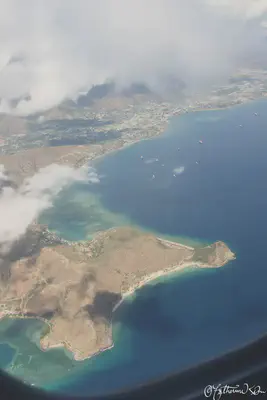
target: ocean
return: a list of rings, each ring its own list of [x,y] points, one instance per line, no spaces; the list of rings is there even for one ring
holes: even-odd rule
[[[132,386],[179,371],[234,349],[262,335],[267,329],[267,304],[265,251],[267,240],[267,112],[267,100],[261,100],[227,109],[189,113],[171,119],[168,129],[162,136],[141,142],[100,159],[93,163],[100,177],[100,184],[91,185],[76,184],[62,193],[55,203],[55,207],[43,215],[42,222],[47,222],[51,228],[69,240],[78,240],[92,237],[97,230],[130,224],[155,233],[160,236],[190,244],[203,245],[219,240],[225,241],[238,258],[222,268],[204,270],[190,269],[156,281],[138,291],[118,308],[114,316],[114,348],[83,362],[75,362],[64,350],[53,350],[43,353],[36,345],[38,338],[34,332],[41,331],[40,322],[16,320],[8,329],[0,327],[0,342],[8,343],[23,353],[27,342],[41,366],[42,374],[32,369],[31,380],[49,390],[80,394],[100,394]],[[30,372],[29,366],[26,374],[21,361],[22,368],[8,369],[16,375],[27,379]],[[7,335],[8,330],[15,332],[19,327],[19,333],[12,338]],[[56,367],[52,378],[53,361]],[[12,364],[19,364],[15,357]]]

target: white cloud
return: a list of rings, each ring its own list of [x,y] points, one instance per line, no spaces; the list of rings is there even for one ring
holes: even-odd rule
[[[76,169],[66,166],[62,166],[53,164],[41,169],[33,176],[24,180],[20,187],[16,188],[8,187],[3,186],[0,196],[0,244],[6,248],[25,233],[29,225],[46,209],[52,206],[54,197],[65,187],[75,181],[88,182],[97,183],[98,179],[96,172],[92,169],[84,168]],[[0,164],[0,179],[5,180],[4,168]]]
[[[104,82],[108,78],[115,78],[122,84],[138,80],[144,81],[150,84],[156,84],[159,76],[170,73],[180,76],[188,83],[194,84],[220,78],[231,72],[238,62],[239,56],[249,52],[251,48],[261,50],[263,20],[256,21],[259,17],[263,17],[267,10],[266,0],[98,0],[0,0],[0,96],[5,100],[1,103],[2,111],[8,111],[8,99],[30,94],[31,101],[22,100],[18,105],[17,112],[24,114],[52,107],[68,96],[74,96],[79,91],[87,89],[93,84]]]
[[[182,167],[177,167],[173,169],[173,174],[178,175],[182,174],[184,172],[185,168],[184,166],[180,166]]]
[[[6,181],[8,179],[6,174],[4,166],[0,164],[0,183]]]

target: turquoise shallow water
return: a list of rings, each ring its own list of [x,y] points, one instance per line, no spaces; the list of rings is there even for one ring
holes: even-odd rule
[[[135,384],[179,370],[216,356],[245,343],[267,331],[267,305],[265,251],[267,236],[267,156],[267,101],[260,101],[226,110],[199,112],[172,119],[166,134],[156,139],[144,141],[101,159],[95,165],[101,177],[100,184],[87,186],[75,185],[58,199],[55,205],[43,218],[54,229],[67,238],[78,239],[92,236],[96,230],[129,223],[154,232],[162,236],[200,244],[223,240],[236,252],[237,260],[220,269],[206,270],[191,270],[149,285],[139,291],[119,308],[114,317],[114,337],[115,347],[88,361],[76,363],[60,350],[41,353],[34,343],[33,337],[38,327],[28,321],[21,327],[19,335],[14,335],[9,343],[16,344],[23,354],[27,339],[39,352],[39,361],[42,365],[42,376],[47,376],[46,381],[37,371],[34,379],[49,389],[78,393],[100,393]],[[55,381],[44,372],[49,368],[54,371]],[[173,177],[173,170],[178,168],[181,173]],[[1,333],[0,323],[0,336],[7,337],[6,331]],[[160,161],[145,162],[156,158]],[[253,112],[260,112],[256,118]]]

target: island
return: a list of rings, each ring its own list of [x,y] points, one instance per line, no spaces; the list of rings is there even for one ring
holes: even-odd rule
[[[60,238],[55,234],[50,232],[45,225],[32,224],[24,235],[15,243],[7,254],[1,256],[0,297],[0,318],[8,317],[38,318],[44,321],[47,327],[40,341],[40,346],[44,351],[55,347],[64,346],[71,351],[76,360],[83,360],[92,356],[113,346],[112,333],[112,314],[124,299],[150,281],[163,275],[182,270],[190,266],[197,268],[218,268],[236,258],[225,243],[219,241],[203,248],[194,248],[166,240],[130,227],[115,228],[99,233],[90,241],[78,242],[69,242]]]

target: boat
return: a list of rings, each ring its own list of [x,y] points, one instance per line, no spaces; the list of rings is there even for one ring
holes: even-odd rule
[[[180,148],[178,148],[178,151],[180,151]]]
[[[201,140],[198,141],[200,142],[198,143],[203,144],[203,141]]]
[[[144,157],[143,156],[140,157],[143,161]]]
[[[153,173],[152,178],[153,179],[155,179],[155,175]]]

